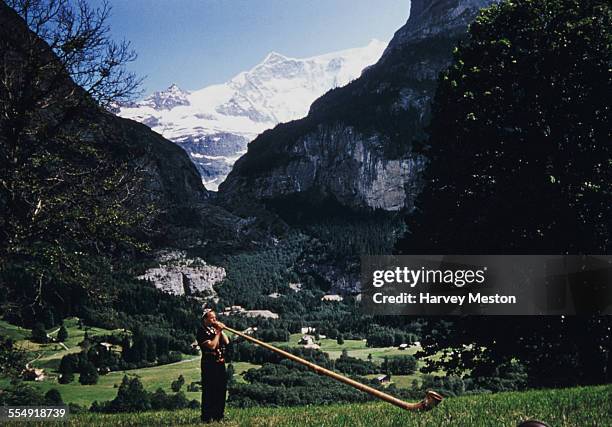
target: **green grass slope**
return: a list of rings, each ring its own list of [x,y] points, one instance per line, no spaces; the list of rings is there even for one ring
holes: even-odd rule
[[[64,401],[81,405],[87,408],[95,401],[113,400],[117,393],[117,388],[124,375],[139,377],[146,390],[152,392],[160,387],[167,392],[171,392],[170,383],[183,374],[187,385],[200,379],[200,356],[183,355],[184,360],[172,364],[115,372],[100,376],[97,385],[81,385],[78,381],[78,373],[70,384],[59,384],[57,371],[62,357],[69,353],[77,353],[82,350],[79,344],[83,339],[86,330],[90,337],[100,336],[123,331],[117,330],[109,330],[95,327],[79,328],[79,319],[74,317],[63,320],[69,335],[65,343],[38,344],[30,340],[31,331],[0,320],[0,335],[8,336],[15,340],[18,346],[28,351],[31,364],[38,368],[44,368],[47,376],[44,381],[31,384],[45,392],[54,387],[60,392]],[[374,362],[381,363],[385,357],[394,357],[402,355],[414,354],[419,348],[414,346],[404,351],[398,350],[397,347],[369,348],[364,340],[346,340],[341,346],[333,339],[320,339],[321,351],[327,352],[333,360],[339,358],[344,349],[350,356],[366,360],[370,354]],[[392,379],[396,386],[402,388],[411,388],[413,380],[419,381],[422,375],[418,372],[411,375],[394,375]],[[246,370],[260,366],[244,362],[233,362],[236,382],[245,382],[241,375]],[[298,343],[303,334],[292,334],[289,342],[272,343],[280,346],[301,347]],[[201,392],[187,392],[186,385],[183,390],[189,399],[200,400]],[[8,386],[8,379],[3,377],[0,371],[0,388]],[[46,330],[50,336],[56,337],[59,327]],[[379,374],[370,374],[367,378],[373,378]],[[115,350],[119,352],[120,348],[116,346]]]
[[[69,384],[60,384],[56,381],[45,381],[33,384],[44,392],[52,388],[57,389],[61,394],[64,401],[81,405],[88,408],[94,400],[101,401],[112,400],[117,394],[117,388],[121,382],[124,375],[135,376],[139,378],[147,391],[154,392],[157,388],[161,388],[167,392],[171,392],[171,383],[183,374],[186,384],[182,390],[189,399],[201,400],[201,392],[188,392],[185,387],[192,382],[200,380],[200,356],[191,356],[191,358],[171,364],[125,371],[116,371],[99,377],[97,385],[81,385],[78,381],[78,375],[74,376],[76,380]],[[240,373],[259,366],[244,362],[234,362],[236,381],[243,381]]]
[[[407,412],[382,402],[364,404],[285,408],[227,409],[227,421],[217,426],[285,426],[289,427],[358,426],[368,427],[399,426],[411,427],[416,426],[455,426],[459,427],[474,426],[515,426],[521,421],[532,418],[540,419],[555,427],[612,426],[612,385],[602,386],[567,389],[504,393],[450,398],[443,401],[438,408],[428,412]],[[185,410],[170,412],[157,412],[134,414],[85,414],[73,416],[67,424],[73,426],[186,426],[199,424],[198,411]]]

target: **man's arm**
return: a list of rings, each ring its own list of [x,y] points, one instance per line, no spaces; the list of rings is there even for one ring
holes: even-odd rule
[[[205,347],[211,350],[213,350],[218,347],[221,334],[221,330],[218,330],[213,339],[207,340],[200,343],[200,347],[203,349]]]
[[[216,333],[214,338],[210,340],[204,341],[200,346],[204,345],[207,348],[213,350],[218,347],[220,340],[226,345],[230,344],[229,343],[229,338],[221,331],[225,326],[222,322],[217,322],[214,326],[216,330]]]
[[[226,333],[221,332],[221,336],[224,344],[227,345],[228,345],[230,341],[228,337],[224,334]]]

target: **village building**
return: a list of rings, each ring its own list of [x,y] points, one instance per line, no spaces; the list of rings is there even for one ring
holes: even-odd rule
[[[315,343],[311,343],[304,346],[304,348],[309,349],[320,349],[320,347],[319,345]]]
[[[289,288],[293,290],[295,292],[300,292],[302,289],[302,284],[300,283],[289,283]]]
[[[34,381],[38,382],[46,380],[46,375],[43,369],[33,367],[28,363],[25,367],[21,374],[22,379],[26,381]]]
[[[111,350],[113,346],[111,343],[105,342],[100,342],[99,344],[98,342],[98,347],[99,347],[107,351],[111,351]]]
[[[221,314],[227,316],[245,313],[246,311],[243,307],[238,305],[234,305],[234,306],[227,307],[223,310]]]
[[[306,346],[315,343],[315,339],[313,336],[309,335],[303,335],[299,341],[298,344]]]
[[[378,376],[375,379],[379,384],[388,383],[390,382],[390,378],[389,375],[383,374]]]
[[[329,295],[324,295],[321,299],[322,301],[337,302],[343,301],[343,297],[339,295],[335,294],[327,294]]]
[[[246,310],[245,313],[247,317],[259,317],[271,319],[278,319],[279,315],[276,313],[272,312],[269,310]]]

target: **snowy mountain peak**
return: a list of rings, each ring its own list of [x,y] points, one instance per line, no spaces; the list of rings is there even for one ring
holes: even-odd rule
[[[188,94],[188,92],[181,89],[176,83],[173,83],[163,92],[168,93],[179,93]]]
[[[251,69],[240,73],[226,83],[210,86],[191,92],[184,91],[174,84],[164,91],[154,93],[139,103],[121,108],[119,115],[139,121],[181,146],[187,151],[198,168],[208,189],[216,190],[217,186],[225,177],[238,157],[246,151],[247,144],[259,134],[281,122],[291,121],[306,116],[312,102],[332,88],[345,85],[360,76],[363,69],[378,61],[387,44],[373,39],[367,46],[305,58],[291,58],[273,51]]]
[[[278,52],[272,51],[267,55],[262,63],[263,64],[274,64],[279,62],[286,61],[288,58]]]
[[[167,90],[155,92],[146,98],[140,103],[137,105],[144,106],[148,106],[156,110],[170,110],[178,106],[185,105],[189,105],[188,96],[190,92],[182,90],[178,85],[174,83],[166,89]]]

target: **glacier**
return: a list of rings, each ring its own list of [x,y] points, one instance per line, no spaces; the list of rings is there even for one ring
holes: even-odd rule
[[[258,134],[281,123],[298,119],[307,116],[311,103],[331,89],[345,85],[360,76],[362,71],[379,60],[388,43],[374,39],[366,46],[305,58],[291,58],[276,52],[269,53],[263,61],[248,71],[240,73],[226,83],[213,85],[194,91],[186,91],[174,84],[164,91],[155,92],[141,101],[122,106],[117,115],[143,123],[158,133],[182,147],[189,155],[200,173],[204,184],[208,190],[215,191],[230,171],[235,161],[246,152],[247,146]]]

